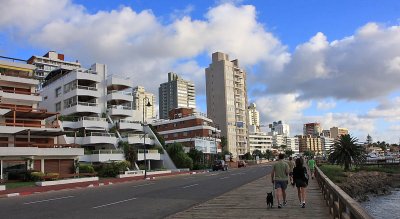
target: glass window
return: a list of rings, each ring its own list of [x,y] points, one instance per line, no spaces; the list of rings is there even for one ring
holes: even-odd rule
[[[61,102],[59,102],[55,104],[55,111],[57,112],[61,111]]]
[[[57,87],[59,88],[56,88],[55,92],[55,96],[58,97],[61,95],[61,87]]]

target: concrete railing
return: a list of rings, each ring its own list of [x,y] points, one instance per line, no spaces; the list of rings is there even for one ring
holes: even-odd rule
[[[344,218],[357,219],[374,219],[357,201],[352,198],[346,193],[338,186],[333,183],[317,166],[315,173],[315,176],[322,191],[325,200],[330,210],[330,214],[335,218],[339,218],[340,219]]]

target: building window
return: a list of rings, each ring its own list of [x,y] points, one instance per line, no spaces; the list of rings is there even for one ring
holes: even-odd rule
[[[59,88],[56,88],[55,92],[55,96],[58,97],[61,95],[61,87],[57,87]]]
[[[55,111],[57,112],[61,111],[61,102],[59,102],[55,104]]]
[[[164,135],[164,139],[168,139],[168,135]]]
[[[174,138],[178,137],[178,133],[174,133],[173,136]]]
[[[188,136],[188,132],[183,132],[183,136],[186,136],[184,137]]]

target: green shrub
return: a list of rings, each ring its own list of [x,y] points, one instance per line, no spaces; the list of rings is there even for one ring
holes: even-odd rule
[[[47,178],[48,176],[49,180],[57,180],[59,177],[59,173],[47,173],[46,176]]]
[[[43,181],[44,179],[45,174],[42,172],[31,172],[30,175],[30,180],[35,181]]]
[[[94,173],[95,171],[93,167],[93,165],[89,164],[79,164],[79,172],[82,173]]]
[[[102,177],[115,177],[119,174],[122,173],[127,170],[127,169],[130,165],[128,161],[118,161],[120,162],[116,162],[104,164],[100,165],[97,170],[99,176]]]

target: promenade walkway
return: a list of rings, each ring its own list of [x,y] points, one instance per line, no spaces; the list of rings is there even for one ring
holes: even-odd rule
[[[299,202],[297,196],[297,188],[288,185],[287,194],[288,205],[278,210],[276,200],[274,196],[274,205],[273,209],[267,208],[265,200],[266,193],[272,191],[272,184],[269,175],[268,180],[264,177],[224,194],[216,198],[199,205],[193,207],[185,211],[172,215],[168,218],[236,218],[305,218],[309,219],[328,218],[332,218],[329,214],[329,209],[326,205],[316,179],[310,181],[307,192],[308,197],[306,199],[306,208],[300,208]]]

